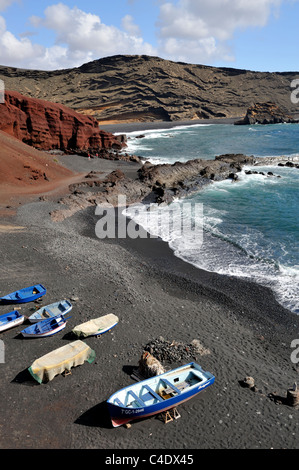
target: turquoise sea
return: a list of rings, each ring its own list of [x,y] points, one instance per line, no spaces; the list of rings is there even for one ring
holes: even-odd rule
[[[299,313],[299,169],[283,167],[274,164],[256,168],[266,175],[246,175],[245,171],[252,168],[248,167],[244,168],[237,182],[233,183],[229,180],[213,183],[187,199],[177,201],[176,204],[201,204],[203,209],[203,241],[197,241],[190,229],[190,238],[185,232],[183,237],[162,224],[158,235],[168,242],[177,256],[200,268],[218,273],[245,278],[270,287],[282,305],[294,312]],[[129,133],[129,151],[145,158],[153,163],[170,163],[198,158],[207,159],[214,159],[216,155],[228,153],[241,153],[258,157],[283,156],[299,156],[299,124],[288,124],[241,126],[212,124],[208,125],[179,126],[171,129],[163,129]],[[155,229],[146,215],[148,208],[137,212],[133,208],[128,210],[128,215],[150,232]],[[275,177],[266,176],[271,170]],[[165,207],[162,211],[169,211],[170,207]],[[141,133],[144,138],[137,138]],[[161,219],[167,221],[167,216]]]

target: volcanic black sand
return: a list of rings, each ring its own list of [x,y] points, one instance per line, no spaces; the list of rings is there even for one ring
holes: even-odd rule
[[[20,204],[16,214],[2,217],[0,231],[1,253],[0,293],[4,295],[23,287],[41,283],[47,288],[47,293],[40,303],[23,304],[19,311],[28,317],[36,307],[64,299],[72,300],[73,308],[66,329],[53,337],[38,339],[22,339],[19,333],[26,325],[0,333],[5,356],[0,364],[1,382],[0,449],[100,449],[104,450],[139,449],[181,450],[185,453],[200,449],[298,449],[299,411],[286,403],[287,390],[298,380],[297,364],[291,361],[291,341],[299,337],[299,318],[278,304],[270,290],[249,282],[202,271],[176,258],[166,243],[156,239],[98,239],[94,232],[99,218],[92,207],[78,213],[60,223],[53,222],[49,214],[58,204],[54,196],[41,200],[36,196],[28,202]],[[161,336],[167,341],[180,342],[188,346],[194,338],[198,340],[210,353],[190,358],[215,375],[215,383],[202,394],[179,407],[180,418],[166,424],[158,417],[137,421],[130,427],[112,428],[105,402],[113,392],[132,383],[131,372],[136,368],[145,345]],[[93,337],[84,340],[96,353],[96,361],[73,368],[69,376],[58,375],[50,383],[38,385],[26,370],[37,358],[72,341],[70,332],[78,323],[113,312],[119,317],[119,324],[110,332],[97,339]],[[119,167],[133,174],[137,167],[128,163],[66,157],[59,157],[60,162],[72,169],[78,164],[77,171],[88,173],[91,169],[106,172]],[[255,389],[244,388],[242,382],[247,375],[255,379]],[[0,305],[0,315],[15,307]],[[164,363],[167,370],[182,363]]]

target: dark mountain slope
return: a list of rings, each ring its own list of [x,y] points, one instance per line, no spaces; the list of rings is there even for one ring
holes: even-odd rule
[[[293,72],[276,73],[258,72],[228,68],[220,68],[167,61],[157,57],[143,56],[123,56],[119,55],[98,60],[85,64],[78,68],[46,72],[5,67],[0,67],[0,77],[4,82],[7,89],[16,90],[25,95],[60,103],[86,114],[94,116],[101,123],[119,121],[168,121],[230,117],[236,118],[245,115],[247,108],[257,102],[271,101],[290,114],[299,113],[298,107],[291,102],[291,81],[299,77],[299,73]]]

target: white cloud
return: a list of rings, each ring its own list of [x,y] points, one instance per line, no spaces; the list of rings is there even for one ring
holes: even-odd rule
[[[36,56],[38,57],[44,54],[45,48],[39,45],[35,45],[26,37],[19,39],[14,36],[11,32],[7,31],[5,19],[0,15],[0,60],[1,64],[18,65],[16,66],[25,67],[29,60]]]
[[[140,29],[138,25],[134,24],[134,20],[132,16],[130,15],[126,15],[122,20],[122,26],[125,31],[132,36],[137,37],[141,37],[141,33]]]
[[[160,50],[163,55],[174,51],[175,55],[179,54],[182,60],[200,62],[219,59],[226,60],[233,60],[225,42],[232,38],[237,29],[245,29],[251,27],[262,27],[266,25],[272,11],[277,12],[279,7],[283,0],[187,0],[180,0],[176,3],[168,1],[161,4],[160,11],[160,16],[157,24],[159,28]]]
[[[161,37],[167,37],[202,38],[211,35],[218,39],[223,40],[230,38],[236,29],[260,26],[265,26],[270,15],[272,8],[280,5],[282,0],[195,0],[180,0],[177,5],[169,2],[162,4],[160,14]]]
[[[266,25],[272,12],[278,13],[280,5],[286,0],[159,0],[160,12],[157,24],[158,47],[155,47],[143,40],[140,29],[131,15],[127,14],[122,19],[122,29],[103,23],[100,16],[82,10],[75,6],[71,8],[62,2],[46,7],[43,16],[31,16],[30,22],[37,32],[47,29],[55,34],[55,43],[46,47],[33,42],[34,33],[28,32],[16,36],[7,30],[4,18],[0,15],[0,63],[18,67],[38,68],[47,70],[79,66],[89,61],[116,54],[141,54],[156,55],[176,61],[213,64],[218,60],[225,61],[233,61],[228,41],[232,39],[237,30],[253,27],[262,27]],[[0,12],[11,5],[18,0],[0,0]],[[138,0],[127,0],[128,5]]]
[[[217,44],[217,43],[214,37],[206,37],[208,38],[196,39],[186,39],[168,38],[164,40],[160,50],[162,55],[170,60],[192,63],[210,63],[220,58],[226,61],[232,61],[233,57],[228,47],[222,44]]]
[[[0,17],[0,63],[18,67],[35,68],[48,70],[74,67],[99,58],[117,54],[141,54],[156,55],[156,49],[144,41],[140,34],[138,26],[134,24],[134,20],[131,15],[126,15],[122,22],[123,30],[103,23],[98,15],[85,12],[76,7],[70,8],[63,3],[59,3],[45,8],[44,17],[32,16],[29,21],[36,28],[47,28],[55,33],[55,44],[48,48],[32,42],[28,33],[18,38],[7,30],[4,18]],[[9,5],[13,0],[0,0],[0,8]]]
[[[54,63],[55,54],[60,63],[59,67],[64,66],[76,66],[88,61],[98,58],[116,54],[155,54],[155,49],[149,44],[144,42],[140,34],[139,28],[135,25],[132,17],[128,15],[123,18],[123,25],[125,32],[114,26],[109,26],[103,23],[98,15],[85,12],[76,7],[71,8],[62,3],[46,7],[44,18],[32,17],[31,20],[32,24],[39,27],[45,27],[55,32],[56,36],[56,50],[48,50],[48,54],[52,53],[52,67]],[[62,57],[59,57],[58,45],[63,49]]]
[[[3,11],[9,6],[17,0],[0,0],[0,11]]]

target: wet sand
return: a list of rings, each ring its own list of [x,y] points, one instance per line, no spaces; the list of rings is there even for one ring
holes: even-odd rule
[[[187,454],[203,449],[298,449],[299,411],[286,403],[286,392],[298,378],[298,367],[291,360],[291,341],[299,337],[299,318],[278,304],[270,290],[249,282],[199,270],[175,257],[167,244],[158,239],[98,239],[94,232],[99,218],[91,207],[59,223],[52,222],[49,213],[57,208],[57,199],[54,194],[41,201],[37,196],[19,206],[14,216],[2,217],[0,234],[1,258],[0,293],[4,295],[23,287],[41,283],[47,288],[47,294],[39,304],[22,304],[20,312],[28,317],[35,307],[48,304],[61,299],[71,300],[73,307],[66,329],[53,337],[38,339],[22,339],[18,333],[28,324],[1,333],[6,358],[0,365],[1,374],[0,391],[5,404],[2,408],[0,423],[0,449],[99,449],[106,452],[144,449],[151,453],[154,449]],[[180,341],[187,345],[196,338],[211,354],[191,358],[216,376],[214,385],[197,397],[179,406],[180,418],[166,425],[158,416],[132,423],[131,428],[112,428],[105,402],[113,392],[132,383],[131,372],[137,366],[145,344],[161,336],[170,341]],[[112,312],[119,317],[119,324],[110,332],[99,338],[88,338],[84,341],[97,353],[95,362],[73,368],[70,376],[59,375],[47,384],[37,384],[26,370],[35,359],[71,341],[70,332],[77,324]],[[121,162],[73,158],[68,157],[58,159],[64,166],[80,173],[91,169],[107,173],[119,167],[133,176],[137,165]],[[243,387],[241,383],[246,376],[254,377],[256,386],[255,391]],[[0,315],[10,311],[7,306],[0,305]],[[182,364],[165,364],[168,369]]]

